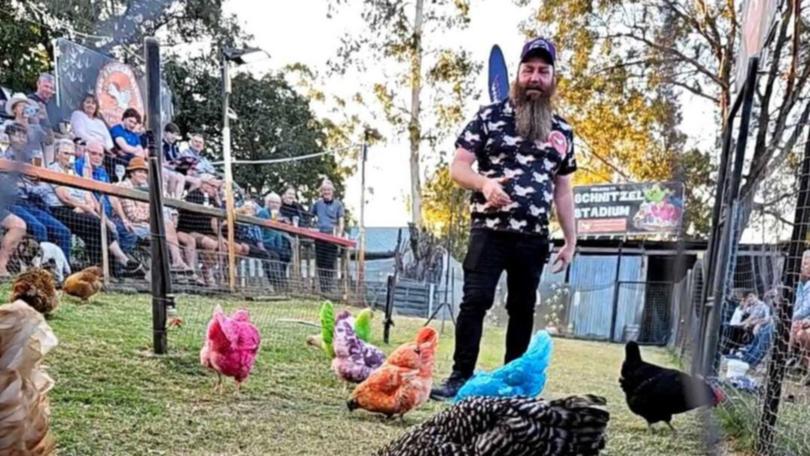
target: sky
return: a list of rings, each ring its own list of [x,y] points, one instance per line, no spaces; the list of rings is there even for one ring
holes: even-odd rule
[[[249,71],[259,73],[279,70],[292,63],[303,63],[315,69],[323,69],[329,58],[335,55],[341,36],[362,26],[360,0],[350,0],[340,14],[331,19],[327,18],[327,0],[298,0],[291,2],[265,1],[252,0],[228,0],[225,5],[226,12],[236,14],[245,30],[254,36],[254,44],[270,53],[271,59],[251,64]],[[406,209],[406,196],[409,192],[408,153],[408,141],[395,139],[369,149],[367,168],[367,186],[374,194],[366,199],[366,226],[404,226],[410,218]],[[487,0],[476,4],[471,10],[471,23],[466,30],[448,33],[443,39],[450,45],[460,46],[471,52],[474,59],[486,63],[491,46],[498,44],[503,50],[511,78],[514,74],[520,50],[525,39],[518,28],[519,24],[530,16],[530,9],[516,7],[513,3],[505,0]],[[716,132],[704,126],[713,124],[710,105],[695,98],[685,98],[684,118],[681,129],[689,135],[691,143],[705,146],[714,140]],[[373,74],[330,79],[323,91],[346,94],[352,93],[358,89],[358,80],[373,80]],[[343,201],[354,214],[359,214],[360,196],[359,174],[348,178]],[[468,106],[468,117],[472,116],[479,105],[487,103],[486,88],[486,65],[478,77],[483,99]],[[448,138],[443,147],[444,154],[451,154],[453,138]],[[385,68],[372,68],[379,76]]]

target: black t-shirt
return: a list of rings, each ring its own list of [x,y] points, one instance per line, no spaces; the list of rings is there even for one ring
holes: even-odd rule
[[[282,205],[279,211],[282,218],[286,219],[291,224],[294,216],[299,218],[299,226],[304,227],[310,226],[311,222],[311,214],[303,208],[303,206],[297,203],[291,204],[282,204]]]
[[[211,225],[212,217],[208,215],[181,209],[179,211],[178,231],[187,232],[194,232],[214,236],[218,235],[214,231]],[[188,202],[203,205],[205,201],[205,196],[201,190],[197,189],[188,193],[185,199]],[[217,207],[216,202],[213,198],[209,198],[209,202],[211,206]]]

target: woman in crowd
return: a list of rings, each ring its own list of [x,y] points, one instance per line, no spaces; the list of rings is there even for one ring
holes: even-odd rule
[[[303,227],[309,226],[310,217],[309,213],[301,204],[297,202],[297,192],[295,187],[289,186],[281,197],[281,206],[279,210],[281,221]]]
[[[73,134],[88,143],[92,141],[96,141],[103,145],[104,149],[108,154],[111,153],[114,146],[108,127],[104,121],[99,115],[99,104],[95,96],[91,94],[87,94],[82,101],[80,109],[75,110],[71,115],[70,122]]]

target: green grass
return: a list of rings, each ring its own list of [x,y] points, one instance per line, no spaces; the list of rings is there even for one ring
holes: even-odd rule
[[[363,412],[348,413],[345,407],[346,390],[330,371],[324,354],[304,344],[305,336],[318,330],[281,318],[316,320],[317,304],[304,302],[240,302],[179,295],[177,304],[186,325],[169,334],[170,356],[151,357],[151,308],[149,296],[105,294],[84,305],[63,298],[61,307],[49,321],[61,343],[46,359],[57,385],[51,393],[52,426],[62,455],[125,455],[140,454],[195,455],[241,454],[250,455],[306,455],[311,454],[364,455],[445,407],[433,401],[405,417],[405,423],[384,421]],[[607,455],[704,455],[700,422],[694,414],[676,417],[674,424],[680,433],[674,439],[664,427],[650,435],[643,420],[629,413],[616,379],[623,356],[623,346],[555,338],[555,352],[544,397],[593,392],[608,397],[611,414]],[[214,374],[200,367],[198,354],[206,321],[214,304],[220,302],[227,308],[248,306],[265,339],[254,371],[238,397],[230,381],[224,394],[213,393]],[[500,365],[503,347],[503,330],[490,327],[485,334],[479,366],[489,368]],[[452,328],[449,324],[440,342],[436,378],[444,377],[451,365]],[[397,317],[389,350],[412,336],[423,321]],[[644,356],[653,362],[668,363],[668,356],[664,350],[644,348]],[[374,319],[374,343],[381,344],[381,318]]]

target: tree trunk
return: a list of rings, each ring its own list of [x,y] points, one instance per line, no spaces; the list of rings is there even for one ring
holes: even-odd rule
[[[422,81],[421,69],[422,63],[422,42],[423,0],[417,0],[416,5],[413,40],[411,71],[411,114],[408,129],[409,133],[410,151],[411,202],[411,222],[418,227],[422,226],[421,207],[420,150],[421,137],[420,114],[420,96]]]

